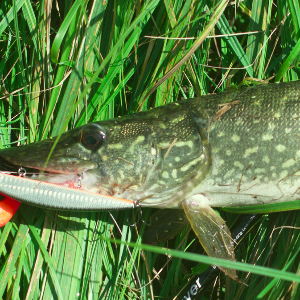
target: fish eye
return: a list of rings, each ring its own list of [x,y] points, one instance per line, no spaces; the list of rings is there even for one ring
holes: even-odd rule
[[[84,147],[90,150],[95,150],[99,148],[102,145],[105,138],[105,134],[101,129],[99,125],[95,124],[91,124],[86,126],[81,130],[80,135],[80,141]]]

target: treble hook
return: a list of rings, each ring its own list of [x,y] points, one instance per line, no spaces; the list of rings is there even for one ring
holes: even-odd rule
[[[81,182],[82,178],[82,174],[78,174],[78,178],[77,183],[78,186],[76,187],[79,189],[82,187]]]
[[[133,224],[129,226],[136,226],[138,223],[140,221],[148,226],[152,225],[151,224],[146,222],[142,217],[143,211],[142,212],[142,208],[139,204],[139,202],[136,202],[136,203],[135,207],[138,208],[138,216],[137,221]]]

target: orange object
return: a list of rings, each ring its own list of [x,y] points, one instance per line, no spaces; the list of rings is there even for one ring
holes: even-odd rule
[[[0,193],[0,227],[4,226],[7,222],[9,222],[18,209],[21,203],[18,201],[14,199]]]

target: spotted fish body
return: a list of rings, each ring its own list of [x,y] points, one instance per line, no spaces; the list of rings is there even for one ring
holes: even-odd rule
[[[76,187],[78,173],[80,177],[79,188],[98,193],[133,200],[140,205],[162,208],[183,208],[186,215],[200,241],[209,255],[234,260],[234,252],[229,230],[224,221],[211,207],[240,206],[300,200],[300,176],[299,166],[300,148],[299,144],[300,132],[299,122],[300,108],[300,82],[291,82],[254,87],[201,97],[170,104],[144,112],[111,120],[86,125],[63,134],[59,140],[46,164],[47,158],[55,140],[48,140],[20,147],[0,151],[0,156],[11,164],[48,171],[36,179]],[[233,278],[237,278],[234,270],[222,269]]]
[[[212,165],[211,172],[197,189],[196,193],[199,192],[206,196],[212,206],[239,206],[280,202],[300,199],[300,162],[300,148],[299,144],[300,132],[299,120],[300,112],[300,85],[298,81],[284,84],[275,84],[242,90],[236,93],[227,93],[229,97],[233,96],[230,103],[223,106],[219,106],[219,110],[211,116],[211,122],[210,127],[207,131],[208,138],[212,151]]]

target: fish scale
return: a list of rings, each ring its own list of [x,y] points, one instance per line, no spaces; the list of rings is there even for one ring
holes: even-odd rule
[[[98,194],[107,195],[122,199],[130,199],[129,207],[133,206],[133,202],[141,206],[149,206],[161,208],[178,208],[182,209],[205,250],[212,256],[235,260],[234,247],[229,230],[225,222],[211,207],[242,206],[300,200],[299,142],[300,134],[299,119],[300,111],[300,81],[295,82],[263,85],[210,95],[174,103],[147,111],[111,120],[88,124],[70,131],[62,135],[54,148],[54,139],[0,151],[3,166],[9,164],[46,171],[35,178],[37,180],[68,186],[68,193],[73,193],[69,186],[76,187],[75,177],[80,174],[80,189]],[[62,198],[47,200],[40,198],[33,202],[17,194],[18,200],[37,205],[46,205],[50,208],[61,207]],[[99,202],[99,206],[90,207],[87,201],[84,209],[103,210],[112,208]],[[238,280],[235,271],[227,268],[220,268],[229,276]],[[72,201],[68,201],[67,209],[75,209]],[[52,146],[54,150],[49,157]]]
[[[209,133],[213,154],[213,165],[211,174],[199,188],[197,192],[209,193],[213,206],[235,206],[257,204],[263,204],[267,201],[278,202],[299,199],[299,159],[300,155],[299,148],[299,93],[297,89],[299,82],[294,83],[270,85],[248,89],[249,96],[240,99],[238,104],[234,106],[218,120],[212,123]],[[222,193],[227,193],[227,197],[220,195]],[[280,98],[274,96],[277,92]]]

